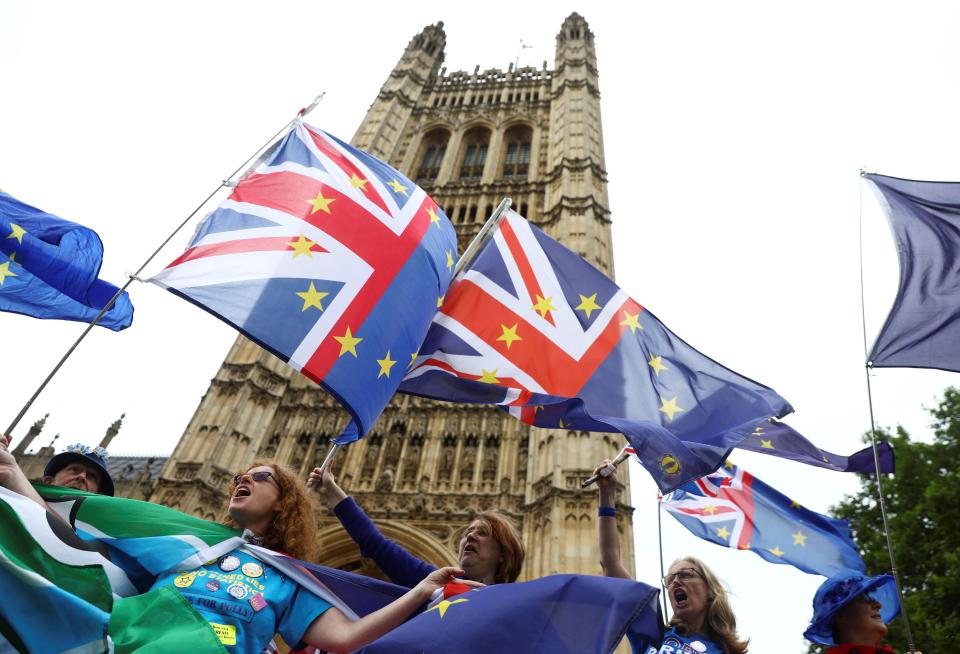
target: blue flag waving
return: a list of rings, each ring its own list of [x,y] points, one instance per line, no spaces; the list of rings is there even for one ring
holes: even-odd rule
[[[383,162],[299,121],[241,180],[230,196],[202,222],[186,252],[150,280],[217,316],[332,393],[351,414],[352,420],[336,442],[349,442],[367,433],[399,385],[405,368],[422,342],[438,303],[450,281],[457,254],[454,228],[433,200],[408,179]]]
[[[916,181],[871,174],[865,174],[879,192],[894,235],[900,267],[899,290],[893,306],[868,358],[869,364],[875,367],[908,367],[931,368],[960,372],[960,183]]]
[[[7,193],[0,192],[0,310],[19,313],[38,318],[91,322],[119,289],[98,278],[103,254],[102,242],[93,230],[65,220],[19,201]],[[132,322],[133,308],[128,296],[124,292],[97,323],[116,331],[127,328]]]
[[[675,336],[654,316],[597,269],[516,214],[510,211],[446,296],[418,355],[400,388],[402,392],[451,401],[500,404],[524,422],[541,427],[624,433],[636,450],[638,458],[664,491],[716,470],[731,449],[752,434],[757,423],[791,412],[789,403],[772,390],[719,365]]]
[[[772,563],[790,564],[805,572],[829,577],[843,570],[865,571],[865,565],[852,538],[847,521],[830,518],[807,509],[738,467],[729,462],[714,474],[686,485],[662,499],[662,506],[696,536],[733,549],[750,550]]]

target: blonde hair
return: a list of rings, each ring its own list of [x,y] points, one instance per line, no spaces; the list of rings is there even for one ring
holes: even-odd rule
[[[708,603],[704,624],[705,636],[716,642],[722,647],[724,654],[747,654],[749,640],[741,641],[737,633],[736,620],[728,599],[728,592],[718,577],[700,560],[694,557],[688,556],[676,560],[671,564],[671,568],[678,563],[683,562],[691,564],[704,580],[708,590]],[[674,616],[671,620],[671,625],[687,629],[686,625]]]

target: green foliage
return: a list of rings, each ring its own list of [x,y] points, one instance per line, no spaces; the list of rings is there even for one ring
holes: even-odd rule
[[[926,654],[955,651],[960,640],[960,479],[960,390],[948,388],[939,407],[931,410],[934,439],[928,443],[914,442],[901,427],[893,434],[878,431],[878,440],[888,440],[894,447],[896,459],[896,474],[884,476],[883,486],[896,561],[916,646]],[[854,536],[871,574],[890,572],[891,568],[878,499],[876,476],[862,475],[860,490],[831,509],[833,515],[850,521]],[[891,622],[887,641],[898,653],[907,651],[907,641],[902,617]]]

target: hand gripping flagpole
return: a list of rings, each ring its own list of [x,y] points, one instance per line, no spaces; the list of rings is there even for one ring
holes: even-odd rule
[[[512,199],[504,198],[484,224],[458,260],[454,269],[454,280],[472,260],[481,246],[506,215],[512,204]],[[321,473],[328,467],[334,455],[342,445],[334,442],[326,455],[320,467]]]
[[[891,564],[891,571],[894,578],[900,604],[908,645],[907,652],[916,652],[916,650],[901,584],[895,560],[894,552],[882,484],[879,456],[876,439],[876,433],[870,377],[871,363],[868,359],[869,355],[866,327],[865,308],[864,277],[863,255],[862,180],[866,170],[860,169],[859,211],[860,271],[861,309],[863,333],[866,385],[870,418],[870,438],[874,459],[878,496],[887,548]]]
[[[10,435],[47,385],[91,330],[110,309],[126,289],[135,281],[143,281],[138,277],[160,252],[221,189],[237,185],[232,179],[242,171],[263,151],[291,126],[315,108],[324,97],[325,92],[321,92],[312,103],[298,112],[297,116],[288,122],[262,145],[243,163],[216,187],[173,231],[155,250],[134,273],[129,275],[125,283],[104,306],[69,348],[25,404],[4,433]]]

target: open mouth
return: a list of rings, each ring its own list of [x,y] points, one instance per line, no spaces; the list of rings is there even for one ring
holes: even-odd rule
[[[682,589],[677,589],[674,593],[674,600],[678,605],[685,602],[688,598],[686,591]]]
[[[251,495],[251,491],[249,487],[241,486],[236,489],[232,498],[248,497]]]
[[[468,552],[473,554],[477,554],[477,551],[474,545],[470,544],[467,545],[463,547],[463,555],[466,555]]]

